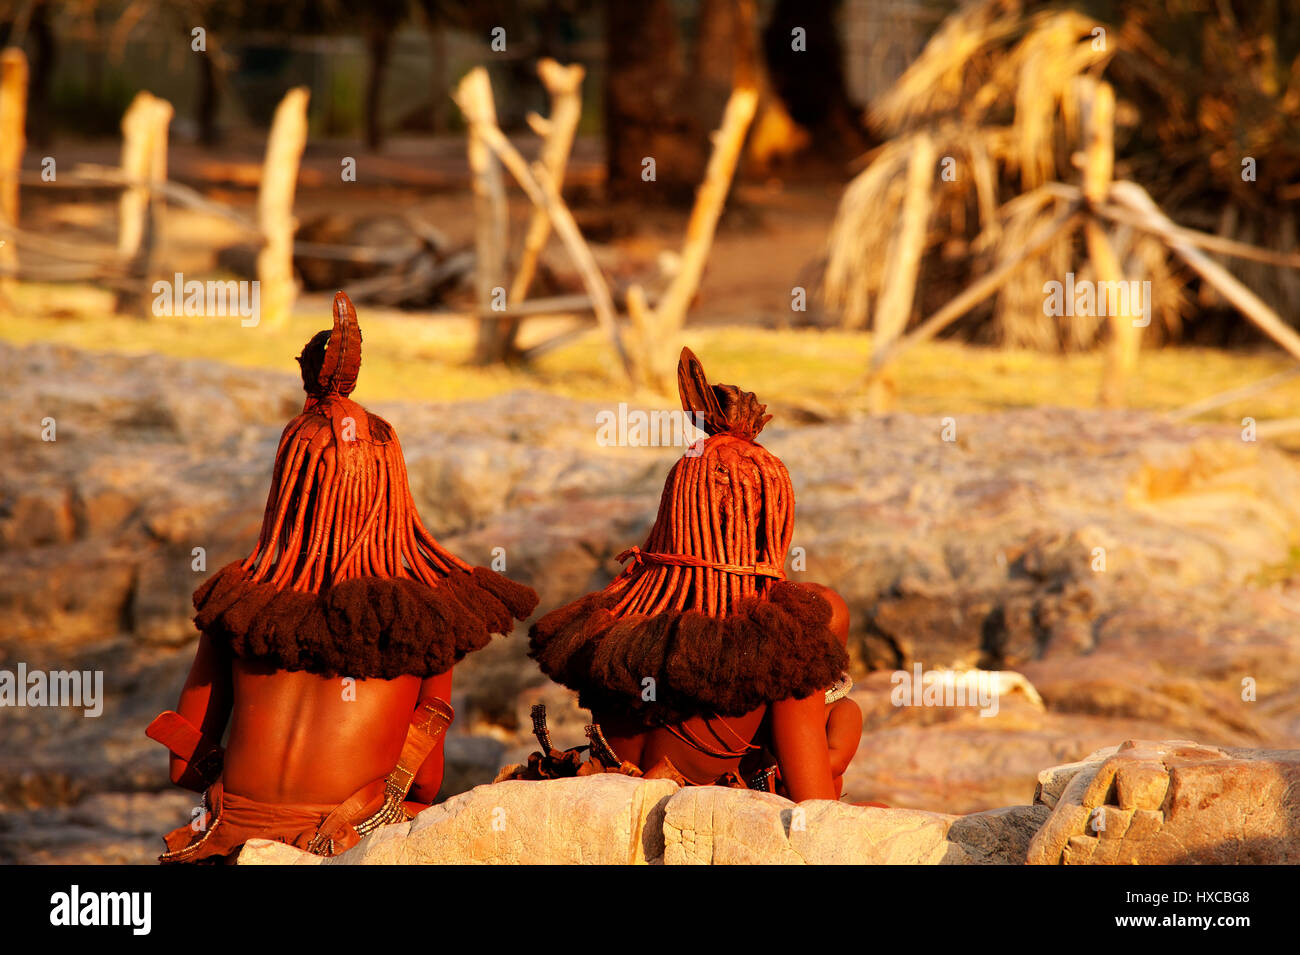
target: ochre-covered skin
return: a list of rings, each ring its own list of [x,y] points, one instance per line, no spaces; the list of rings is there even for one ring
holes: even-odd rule
[[[547,614],[531,628],[530,653],[549,676],[576,690],[619,758],[647,772],[665,760],[690,782],[706,784],[741,769],[742,761],[765,744],[775,755],[788,790],[794,799],[835,798],[827,739],[824,694],[848,666],[845,651],[830,629],[833,607],[822,590],[784,580],[784,565],[793,530],[795,496],[784,464],[754,440],[770,416],[752,394],[727,385],[710,386],[696,357],[685,348],[678,369],[683,406],[709,435],[702,447],[680,459],[667,477],[657,517],[644,546],[620,555],[631,563],[608,587]]]
[[[395,767],[420,700],[450,700],[453,664],[533,612],[537,594],[485,568],[472,567],[441,546],[421,523],[411,498],[401,448],[390,425],[349,399],[360,365],[361,337],[352,305],[341,291],[334,302],[334,329],[315,336],[299,357],[307,396],[304,411],[285,428],[278,450],[261,533],[251,556],[219,570],[194,594],[200,642],[177,712],[214,744],[229,730],[220,784],[247,839],[263,817],[270,838],[281,838],[297,824],[358,796],[358,822],[384,805],[385,779]],[[415,810],[434,801],[443,776],[442,736],[414,775],[408,806]],[[208,784],[182,756],[172,753],[171,778],[199,792]],[[232,822],[209,842],[233,849]],[[168,842],[189,837],[178,830]]]
[[[845,697],[825,706],[825,723],[831,770],[837,799],[842,794],[843,776],[859,748],[863,725],[863,717],[860,706],[852,699]],[[840,595],[833,590],[820,584],[806,584],[810,588],[820,594],[830,603],[832,610],[829,628],[842,647],[847,647],[850,618],[847,604]]]

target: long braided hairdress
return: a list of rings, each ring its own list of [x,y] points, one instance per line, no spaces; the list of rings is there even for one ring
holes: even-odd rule
[[[217,571],[194,594],[197,628],[241,658],[262,660],[279,669],[363,678],[428,677],[444,673],[469,652],[487,645],[492,633],[507,633],[534,610],[536,592],[483,567],[473,567],[440,545],[422,524],[411,496],[402,449],[392,426],[349,398],[358,378],[362,337],[351,301],[341,291],[334,298],[333,327],[314,336],[298,358],[307,397],[303,411],[286,426],[280,440],[260,535],[252,554]]]
[[[530,630],[530,653],[548,676],[579,693],[579,704],[603,718],[629,718],[649,728],[677,724],[696,716],[740,717],[765,704],[812,695],[834,684],[848,666],[845,653],[828,628],[832,610],[824,598],[785,579],[784,566],[793,531],[795,494],[783,462],[754,440],[770,417],[754,395],[729,385],[710,385],[696,356],[683,348],[678,375],[682,404],[709,437],[676,462],[665,483],[656,520],[643,547],[632,547],[619,556],[631,563],[606,587],[543,616]]]

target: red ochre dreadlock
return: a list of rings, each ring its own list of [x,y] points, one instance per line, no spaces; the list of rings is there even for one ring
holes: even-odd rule
[[[634,714],[654,723],[674,722],[696,715],[740,716],[762,704],[807,695],[832,684],[848,665],[842,649],[829,632],[830,607],[823,598],[786,581],[783,567],[793,533],[794,495],[787,469],[777,457],[753,440],[771,418],[753,394],[728,385],[710,386],[695,354],[684,348],[678,374],[682,404],[709,436],[697,455],[687,454],[669,471],[656,519],[643,548],[633,547],[618,556],[632,563],[607,587],[544,616],[530,633],[531,652],[546,674],[579,692],[582,705],[608,713]],[[655,681],[654,700],[643,699],[647,676]]]
[[[237,655],[264,659],[279,667],[361,677],[430,676],[444,671],[467,653],[486,644],[492,632],[506,632],[531,613],[538,599],[533,591],[482,567],[473,567],[441,546],[422,524],[412,499],[400,443],[390,424],[348,398],[356,383],[361,358],[361,335],[352,302],[340,291],[334,299],[334,327],[313,337],[299,357],[307,399],[302,413],[288,424],[281,436],[259,540],[250,557],[223,568],[195,593],[196,624],[209,635],[226,638]]]
[[[643,550],[635,547],[620,555],[620,560],[631,559],[634,563],[607,591],[621,596],[613,611],[616,615],[655,614],[668,610],[696,610],[713,616],[726,615],[741,599],[766,595],[774,583],[784,578],[783,568],[793,529],[793,492],[787,470],[777,457],[758,445],[728,434],[717,434],[705,441],[701,455],[681,458],[671,470],[662,495],[658,515]]]

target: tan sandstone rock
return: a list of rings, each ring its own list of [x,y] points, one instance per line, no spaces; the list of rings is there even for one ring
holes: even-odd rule
[[[776,795],[717,787],[677,787],[669,782],[608,775],[539,783],[511,782],[481,786],[422,813],[413,823],[379,829],[347,853],[326,861],[264,840],[251,842],[240,857],[241,864],[439,864],[451,863],[616,864],[1063,864],[1300,863],[1300,751],[1225,749],[1182,741],[1131,741],[1095,752],[1087,760],[1043,772],[1049,790],[1066,780],[1053,805],[1016,806],[964,815],[857,806],[847,802],[815,801],[797,804]]]
[[[360,865],[377,864],[636,864],[659,860],[662,854],[662,803],[679,788],[668,780],[642,780],[616,775],[537,782],[514,781],[478,787],[424,811],[408,824],[386,826],[367,836],[358,847],[328,860],[324,864]],[[240,864],[278,863],[289,857],[278,848],[273,856],[252,845],[240,855]]]
[[[284,845],[252,840],[239,857],[240,864],[455,864],[460,863],[543,864],[1017,864],[1023,862],[1032,835],[1047,817],[1046,807],[1016,807],[960,816],[901,809],[881,809],[824,800],[797,805],[772,794],[712,787],[677,788],[672,782],[609,775],[545,782],[510,782],[481,786],[424,812],[411,823],[385,827],[367,836],[356,848],[326,861]]]
[[[1159,742],[1128,740],[1113,751],[1097,753],[1070,777],[1048,819],[1031,842],[1027,860],[1032,864],[1280,864],[1300,862],[1300,798],[1300,752],[1217,748],[1186,741]]]

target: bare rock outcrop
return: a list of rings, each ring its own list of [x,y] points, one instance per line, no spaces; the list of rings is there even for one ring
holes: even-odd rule
[[[240,864],[700,864],[1013,864],[1023,862],[1031,835],[1049,813],[1044,806],[1020,806],[962,817],[914,810],[879,809],[823,800],[798,805],[776,795],[717,787],[679,787],[670,781],[637,779],[614,774],[543,782],[507,782],[478,787],[423,812],[410,823],[384,827],[347,852],[326,860],[284,845],[261,840],[250,842],[239,857]]]
[[[1093,753],[1088,759],[1042,770],[1034,804],[959,815],[818,801],[796,804],[776,795],[717,787],[678,787],[671,782],[607,775],[535,783],[510,782],[478,787],[425,811],[409,824],[389,826],[369,835],[356,847],[328,861],[264,839],[251,842],[240,855],[239,864],[455,864],[459,863],[604,864],[1188,864],[1295,864],[1300,856],[1300,751],[1222,749],[1189,741],[1130,741]]]
[[[1097,753],[1083,762],[1041,773],[1039,799],[1053,802],[1052,814],[1033,838],[1027,857],[1030,864],[1294,864],[1300,861],[1300,751],[1249,750],[1206,746],[1188,741],[1130,741]]]

